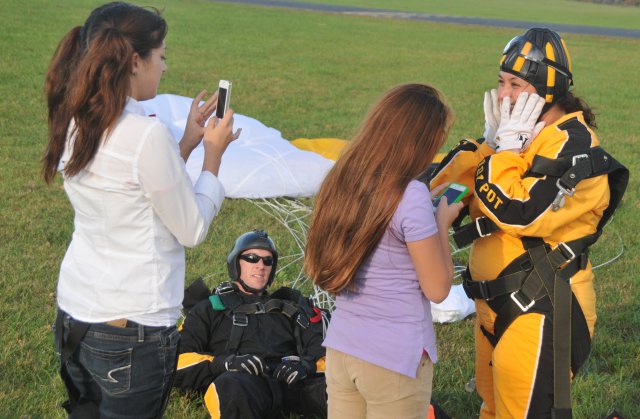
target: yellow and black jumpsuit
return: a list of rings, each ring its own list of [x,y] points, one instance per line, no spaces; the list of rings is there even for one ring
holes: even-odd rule
[[[474,281],[491,280],[496,279],[510,263],[524,253],[523,237],[538,237],[553,248],[561,242],[566,242],[595,233],[604,211],[609,205],[610,192],[607,176],[603,175],[583,180],[577,186],[575,192],[558,211],[553,211],[551,205],[558,192],[555,179],[549,176],[531,177],[527,173],[536,154],[552,159],[578,154],[598,145],[598,138],[585,122],[580,111],[564,116],[542,130],[525,152],[517,153],[508,151],[496,153],[485,144],[470,140],[464,140],[450,152],[435,172],[431,182],[432,188],[446,182],[464,183],[472,192],[466,199],[471,220],[486,216],[500,228],[492,234],[473,241],[469,261],[469,274]],[[482,399],[481,418],[536,418],[549,416],[553,402],[553,344],[551,323],[548,314],[534,310],[519,315],[508,327],[494,348],[482,329],[493,334],[496,314],[484,300],[476,299],[477,320],[475,329],[476,353],[476,382],[477,390]],[[596,298],[593,285],[594,276],[589,262],[585,267],[570,278],[571,289],[583,313],[591,337],[596,319],[595,304]]]

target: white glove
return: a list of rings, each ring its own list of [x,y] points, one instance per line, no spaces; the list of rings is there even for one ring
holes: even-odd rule
[[[495,150],[496,146],[496,142],[495,140],[496,134],[500,121],[500,106],[498,98],[498,94],[496,88],[484,93],[484,104],[485,126],[485,130],[483,136],[485,138],[485,142],[491,149]]]
[[[518,152],[524,151],[543,128],[544,128],[545,122],[536,123],[545,103],[545,99],[535,94],[530,95],[524,92],[519,95],[513,110],[510,113],[510,97],[505,97],[501,107],[501,114],[500,123],[496,133],[496,151],[512,150]]]

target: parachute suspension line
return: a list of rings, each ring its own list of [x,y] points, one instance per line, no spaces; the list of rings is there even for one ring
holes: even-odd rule
[[[618,239],[620,249],[617,255],[606,261],[596,265],[592,267],[592,270],[595,270],[599,268],[610,264],[614,262],[618,259],[622,257],[624,253],[624,242],[620,233],[617,229],[611,226],[610,225],[614,217],[611,217],[603,228],[603,230],[608,227],[608,231],[611,231]]]
[[[296,248],[290,255],[281,255],[278,271],[282,271],[288,268],[297,269],[294,279],[287,279],[287,285],[295,289],[313,289],[311,296],[317,306],[324,309],[333,310],[335,300],[329,293],[312,284],[310,280],[305,274],[303,269],[304,251],[309,226],[308,221],[313,209],[312,207],[299,200],[292,198],[273,198],[246,199],[273,218],[286,229],[292,238]]]
[[[610,225],[615,217],[611,217],[607,222],[603,228],[604,229],[617,237],[619,245],[619,250],[617,254],[611,258],[601,263],[592,265],[592,270],[595,270],[613,263],[624,255],[625,248],[622,236],[618,230]],[[458,254],[469,249],[471,245],[459,249],[451,238],[450,243],[452,257],[454,260],[454,279],[459,278],[466,269],[466,262],[468,258],[468,252],[456,258]],[[600,241],[597,241],[593,248],[598,248]],[[448,233],[450,237],[454,234],[451,228]]]
[[[249,200],[264,212],[276,219],[289,233],[294,240],[294,242],[297,247],[297,251],[290,255],[284,255],[280,257],[282,263],[279,267],[279,271],[283,270],[291,266],[298,264],[302,265],[304,254],[304,249],[308,227],[305,220],[311,212],[311,208],[298,201],[277,198],[267,199],[264,198],[256,200]],[[300,267],[296,278],[292,281],[291,288],[298,288],[299,283],[307,281]]]
[[[298,199],[280,197],[276,198],[245,199],[255,205],[261,210],[273,218],[285,228],[292,238],[297,249],[291,254],[279,256],[282,263],[278,265],[278,272],[290,268],[295,269],[297,266],[297,272],[294,279],[289,281],[288,286],[297,289],[313,289],[311,296],[317,306],[332,311],[335,303],[334,297],[325,291],[312,284],[310,280],[305,274],[303,269],[304,251],[309,226],[308,220],[312,212],[313,208]],[[468,257],[468,246],[460,249],[456,246],[454,241],[450,238],[451,253],[454,260],[454,279],[458,279],[466,269]],[[618,231],[609,226],[614,217],[612,217],[606,225],[618,238],[620,245],[620,250],[618,254],[605,262],[592,266],[594,270],[614,262],[624,254],[624,243],[622,237]],[[449,230],[449,237],[453,235],[453,230]]]
[[[466,269],[466,265],[468,258],[468,250],[467,250],[469,246],[459,249],[456,245],[452,237],[454,232],[453,229],[449,229],[450,246],[451,254],[453,260],[454,280],[460,278],[462,274]]]

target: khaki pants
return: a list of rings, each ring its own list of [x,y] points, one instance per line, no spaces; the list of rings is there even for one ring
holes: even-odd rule
[[[338,351],[327,348],[326,361],[326,376],[328,399],[328,419],[360,418],[375,419],[379,418],[383,419],[393,418],[406,419],[413,418],[426,419],[431,396],[433,371],[433,364],[425,353],[422,358],[418,367],[416,379],[378,366]]]

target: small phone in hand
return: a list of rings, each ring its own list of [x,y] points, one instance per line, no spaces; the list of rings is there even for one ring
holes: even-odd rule
[[[446,189],[434,198],[433,202],[434,212],[437,207],[442,197],[445,196],[447,197],[447,203],[450,204],[456,203],[461,201],[468,191],[467,187],[461,184],[455,183],[451,183]]]
[[[225,115],[228,110],[230,101],[232,82],[227,80],[220,80],[218,90],[218,97],[216,111],[216,116],[220,119],[224,118]]]

